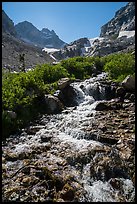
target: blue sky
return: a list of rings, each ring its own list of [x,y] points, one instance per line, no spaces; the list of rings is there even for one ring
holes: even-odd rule
[[[54,30],[59,37],[61,39],[67,43],[69,43],[80,38],[85,37],[92,38],[96,37],[100,35],[101,27],[102,26],[114,17],[116,11],[127,4],[129,2],[2,2],[2,8],[13,21],[15,25],[16,24],[25,20],[30,22],[36,27],[40,30],[45,27],[50,30]]]

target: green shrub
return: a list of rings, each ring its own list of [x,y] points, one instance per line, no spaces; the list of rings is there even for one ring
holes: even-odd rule
[[[3,71],[2,80],[2,107],[3,111],[7,110],[11,110],[16,112],[17,113],[17,117],[16,122],[14,120],[14,125],[13,125],[11,120],[4,111],[3,114],[3,125],[4,131],[3,133],[4,135],[12,133],[12,128],[13,126],[14,128],[13,129],[20,128],[27,124],[27,123],[35,118],[38,114],[38,112],[43,112],[43,111],[45,107],[45,104],[43,109],[41,100],[43,100],[45,94],[53,94],[57,89],[57,82],[60,78],[64,77],[68,77],[69,75],[66,69],[59,64],[54,66],[46,64],[42,64],[44,65],[39,65],[34,69],[27,72],[13,73]]]
[[[109,56],[104,58],[104,71],[107,72],[108,72],[110,78],[116,81],[120,81],[119,82],[123,80],[127,75],[131,75],[134,74],[135,70],[135,61],[134,56],[129,53],[124,54],[122,53],[123,54],[119,54],[111,55]]]
[[[87,58],[83,57],[73,57],[75,58],[70,58],[66,60],[62,60],[61,62],[61,66],[63,66],[68,72],[71,78],[76,78],[83,79],[92,75],[92,73],[93,63],[89,62]]]
[[[42,65],[38,65],[35,69],[33,73],[34,77],[35,77],[36,81],[43,81],[44,85],[46,83],[52,83],[58,80],[63,77],[67,77],[68,75],[67,71],[66,70],[66,69],[59,64],[53,66],[53,65],[44,64]]]

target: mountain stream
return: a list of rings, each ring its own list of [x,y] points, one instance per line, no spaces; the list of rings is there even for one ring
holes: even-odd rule
[[[105,102],[105,91],[104,87],[100,85],[100,80],[105,79],[106,75],[105,74],[101,74],[96,77],[91,78],[81,82],[75,82],[71,84],[77,93],[76,100],[78,105],[74,107],[68,107],[59,114],[48,115],[46,114],[41,117],[37,124],[31,128],[36,132],[30,133],[24,129],[20,135],[14,135],[8,138],[6,142],[3,146],[3,157],[6,158],[6,162],[2,164],[8,172],[8,176],[3,178],[3,196],[6,201],[7,197],[11,201],[29,201],[27,195],[31,194],[32,197],[36,196],[37,198],[30,199],[38,201],[45,201],[44,193],[38,194],[38,185],[32,185],[31,191],[27,185],[26,175],[29,176],[29,174],[22,173],[21,169],[25,162],[29,161],[31,155],[33,155],[30,160],[42,166],[46,165],[52,171],[61,178],[65,180],[74,190],[78,189],[77,200],[71,191],[67,194],[63,193],[62,189],[64,184],[59,184],[60,188],[56,192],[62,191],[61,199],[66,200],[82,202],[126,202],[134,200],[135,192],[133,182],[127,174],[121,173],[122,169],[121,168],[117,174],[113,170],[117,167],[111,163],[115,160],[118,160],[118,150],[115,149],[115,145],[105,144],[99,141],[100,134],[99,130],[95,139],[88,129],[92,129],[93,125],[94,125],[96,112],[95,107],[100,100]],[[25,185],[25,181],[26,181],[25,191],[21,191],[21,187],[21,186]],[[106,169],[101,171],[101,167],[103,170],[103,161],[106,166]],[[67,182],[66,176],[68,176],[70,180]],[[25,178],[21,180],[22,175],[25,175]],[[17,191],[15,188],[17,186],[20,190]],[[63,201],[58,199],[57,198],[56,202]],[[32,172],[34,168],[30,166]],[[11,187],[15,189],[10,191]],[[22,192],[19,196],[19,191]],[[99,95],[96,94],[98,90]],[[35,176],[35,182],[37,179]],[[41,192],[43,187],[41,186]]]

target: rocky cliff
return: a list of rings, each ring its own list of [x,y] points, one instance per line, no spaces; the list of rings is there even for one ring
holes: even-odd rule
[[[55,51],[52,55],[58,60],[64,59],[66,58],[79,56],[83,55],[83,53],[85,50],[85,46],[88,45],[89,45],[89,41],[88,38],[81,38],[77,40],[70,43],[71,44],[66,45],[61,49],[59,51]]]
[[[41,31],[36,28],[33,24],[27,21],[25,21],[20,23],[19,23],[16,25],[15,26],[16,31],[22,40],[23,40],[28,43],[30,43],[34,45],[38,46],[42,48],[47,47],[56,48],[60,48],[66,43],[59,39],[59,38],[53,30],[51,32],[49,29],[45,28],[44,27]]]
[[[100,37],[113,36],[118,36],[120,31],[130,31],[135,30],[135,2],[130,2],[124,7],[123,7],[116,12],[114,18],[113,18],[107,23],[101,27],[101,30]]]

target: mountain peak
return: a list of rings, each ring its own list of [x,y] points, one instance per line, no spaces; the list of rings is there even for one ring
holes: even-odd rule
[[[46,33],[50,33],[50,30],[47,28],[42,28],[41,32]]]
[[[15,27],[16,30],[19,36],[25,41],[40,47],[42,48],[46,47],[57,48],[61,48],[64,43],[56,34],[53,30],[51,31],[47,28],[43,28],[41,31],[36,28],[33,24],[27,21],[23,21],[25,22],[18,23]]]
[[[22,21],[24,22],[21,22],[15,25],[15,29],[16,29],[18,33],[18,29],[20,29],[20,28],[24,30],[21,30],[26,32],[25,28],[26,29],[31,29],[35,30],[33,29],[38,30],[32,23],[27,21]]]

